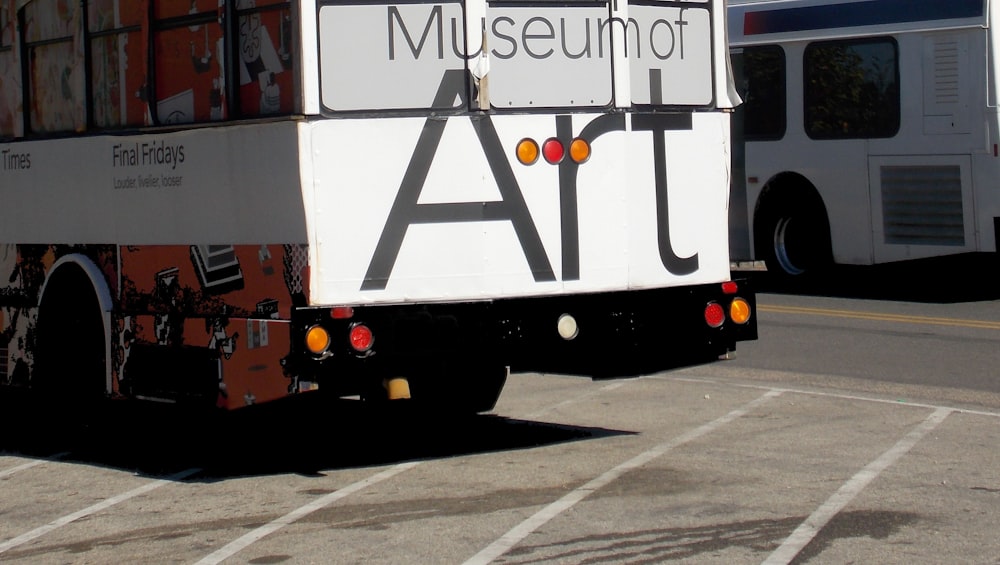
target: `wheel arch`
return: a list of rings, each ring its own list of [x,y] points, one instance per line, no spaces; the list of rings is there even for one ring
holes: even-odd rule
[[[90,283],[90,289],[94,294],[101,314],[103,334],[105,392],[109,393],[113,391],[112,380],[112,320],[113,300],[110,288],[103,272],[90,258],[82,254],[75,253],[65,255],[56,260],[48,270],[45,279],[39,291],[37,305],[40,317],[42,307],[45,303],[48,291],[52,290],[53,285],[58,290],[60,274],[64,274],[67,269],[79,269]]]
[[[111,292],[103,273],[95,263],[88,257],[82,254],[69,254],[59,258],[48,270],[46,278],[41,287],[38,296],[38,306],[41,306],[44,297],[54,275],[67,264],[74,265],[80,268],[90,281],[102,312],[111,313],[113,306],[113,302]],[[110,330],[110,326],[106,326],[105,330]]]

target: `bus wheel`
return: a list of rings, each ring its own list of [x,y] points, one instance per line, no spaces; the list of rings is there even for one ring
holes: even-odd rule
[[[803,200],[782,202],[763,217],[757,237],[758,245],[768,271],[774,278],[786,282],[801,281],[814,276],[832,262],[832,255],[827,217],[819,207]]]
[[[106,361],[104,320],[99,301],[89,278],[82,269],[74,265],[64,265],[51,275],[39,306],[35,335],[35,348],[32,384],[47,400],[79,406],[92,404],[106,395]]]

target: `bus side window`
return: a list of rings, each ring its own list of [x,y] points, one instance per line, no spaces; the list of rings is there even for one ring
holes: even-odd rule
[[[812,43],[806,47],[803,60],[804,92],[804,113],[806,133],[812,139],[884,138],[893,137],[900,127],[900,98],[898,60],[898,47],[892,38],[879,39],[829,41]]]
[[[783,49],[775,44],[766,46],[746,47],[743,51],[744,79],[741,85],[741,96],[744,100],[744,133],[747,140],[779,140],[784,136],[786,128],[786,74],[785,55]]]
[[[25,45],[29,62],[28,73],[28,122],[31,132],[44,133],[83,131],[85,127],[85,78],[82,34],[83,24],[81,3],[56,0],[36,0],[23,8]]]
[[[216,121],[234,118],[289,114],[294,110],[294,87],[291,4],[288,0],[237,0],[227,6],[218,0],[165,0],[154,3],[155,106],[158,124],[171,124]],[[235,27],[225,21],[223,13],[235,16]],[[231,32],[237,34],[233,41],[226,41],[224,35]]]
[[[14,0],[0,0],[0,139],[20,137],[22,120],[21,115],[22,109],[21,98],[22,94],[19,59],[16,47],[16,21]]]
[[[106,0],[102,2],[88,2],[88,30],[91,48],[91,60],[90,77],[92,100],[92,124],[98,128],[105,129],[148,125],[152,123],[148,103],[148,47],[147,32],[148,0]]]
[[[219,0],[193,0],[182,2],[174,0],[154,3],[154,28],[155,104],[159,124],[176,124],[222,120],[227,118],[226,101],[225,46]]]
[[[238,94],[240,115],[250,117],[292,113],[294,108],[293,85],[292,33],[290,3],[285,0],[238,0],[236,8],[239,35],[236,44],[238,49],[237,66],[239,74]]]

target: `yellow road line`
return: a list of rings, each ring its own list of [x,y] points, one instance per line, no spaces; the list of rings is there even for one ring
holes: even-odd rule
[[[764,305],[757,304],[758,312],[775,313],[812,315],[845,318],[918,324],[1000,330],[1000,322],[994,322],[978,320],[917,316],[855,311],[804,307]]]

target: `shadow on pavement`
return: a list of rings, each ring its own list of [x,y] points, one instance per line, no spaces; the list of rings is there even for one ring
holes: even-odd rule
[[[1000,258],[995,254],[970,254],[868,266],[836,266],[809,280],[790,282],[782,281],[763,270],[733,270],[732,277],[749,279],[757,293],[768,293],[930,303],[952,303],[1000,300]]]
[[[631,433],[621,431],[518,420],[492,415],[460,416],[429,415],[403,405],[378,410],[354,400],[328,399],[313,392],[226,413],[197,412],[176,406],[134,402],[105,402],[81,416],[68,418],[35,396],[19,391],[0,394],[0,454],[47,458],[59,453],[59,460],[121,469],[161,478],[193,467],[201,470],[187,480],[212,481],[241,476],[290,473],[313,475],[325,470],[392,464],[406,461],[452,457],[477,453],[516,450]]]

